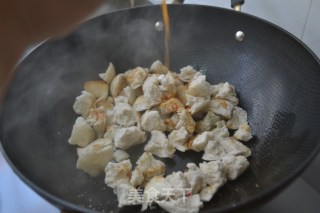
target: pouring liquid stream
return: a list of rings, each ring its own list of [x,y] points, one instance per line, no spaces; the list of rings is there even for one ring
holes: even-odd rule
[[[170,70],[170,55],[169,50],[170,32],[170,25],[169,18],[168,9],[167,5],[166,0],[162,0],[161,8],[162,12],[163,20],[165,28],[165,32],[164,53],[164,65],[168,67]]]

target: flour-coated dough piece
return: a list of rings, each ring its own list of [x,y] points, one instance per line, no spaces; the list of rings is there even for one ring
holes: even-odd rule
[[[105,180],[105,185],[106,183],[108,187],[114,188],[121,182],[129,182],[131,174],[132,165],[130,160],[126,160],[119,162],[120,163],[109,162],[105,168],[105,175],[106,173]]]
[[[79,148],[77,149],[78,157],[77,163],[76,165],[77,169],[83,170],[85,172],[91,175],[92,176],[96,176],[100,174],[104,169],[107,164],[112,160],[113,156],[113,148],[112,141],[106,139],[100,138],[83,148]]]
[[[172,144],[169,143],[169,141],[166,136],[163,132],[157,130],[153,130],[151,133],[151,137],[150,139],[144,148],[144,151],[149,152],[161,158],[172,158],[175,151],[175,149]]]
[[[68,141],[69,143],[73,145],[77,145],[81,147],[83,147],[87,145],[92,142],[95,138],[95,132],[93,128],[89,125],[83,117],[78,117],[76,120],[74,125],[72,131],[70,138]]]
[[[73,106],[74,111],[78,114],[85,118],[89,115],[90,111],[91,108],[93,107],[96,100],[95,96],[94,96],[85,90],[81,92],[81,95],[77,96],[75,102]]]
[[[143,131],[139,128],[135,126],[131,126],[133,127],[121,128],[119,129],[115,132],[114,137],[114,141],[115,147],[125,150],[129,148],[139,144],[144,143],[146,139],[146,135],[144,131]]]
[[[116,74],[115,68],[113,64],[110,62],[108,67],[106,71],[104,72],[106,73],[100,73],[99,76],[102,80],[104,80],[109,86]]]

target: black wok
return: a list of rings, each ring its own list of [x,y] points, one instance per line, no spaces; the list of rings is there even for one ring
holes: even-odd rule
[[[318,127],[320,119],[320,62],[309,49],[293,36],[273,25],[250,15],[213,7],[184,5],[168,7],[171,18],[171,68],[176,71],[183,66],[192,65],[206,73],[208,79],[212,84],[227,81],[235,85],[240,98],[241,105],[248,113],[249,121],[256,137],[246,144],[252,149],[251,166],[238,180],[227,183],[201,211],[206,212],[229,210],[264,201],[278,193],[303,171],[318,151],[320,134]],[[104,185],[103,175],[93,178],[75,168],[77,156],[75,148],[67,143],[76,116],[72,109],[73,101],[82,89],[84,81],[97,78],[98,73],[104,72],[109,61],[113,62],[119,73],[136,66],[149,67],[153,61],[163,57],[163,33],[155,30],[154,23],[162,19],[159,5],[111,13],[86,22],[75,32],[62,39],[47,41],[30,54],[18,67],[17,75],[11,86],[2,108],[1,129],[1,145],[7,159],[17,174],[33,189],[51,202],[62,208],[86,212],[109,210],[116,212],[139,211],[139,207],[118,210],[116,198],[112,191]],[[193,161],[199,162],[201,156],[191,153],[184,154],[176,154],[174,160],[167,160],[167,172],[184,169],[187,162]],[[239,29],[245,33],[245,39],[241,42],[237,41],[234,36]],[[137,147],[130,156],[135,160],[141,153]]]

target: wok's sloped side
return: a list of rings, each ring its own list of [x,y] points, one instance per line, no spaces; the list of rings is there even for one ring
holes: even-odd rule
[[[240,98],[241,105],[248,113],[249,122],[254,130],[255,138],[247,144],[252,148],[251,167],[238,180],[229,183],[204,207],[203,211],[224,210],[270,195],[301,172],[319,148],[320,131],[316,128],[320,117],[320,68],[319,61],[296,39],[275,27],[251,16],[211,7],[183,5],[185,6],[169,6],[171,25],[171,68],[175,71],[186,65],[192,65],[206,74],[211,84],[227,81],[235,85]],[[75,148],[66,143],[76,116],[71,109],[74,100],[81,90],[85,81],[97,78],[97,74],[103,72],[111,60],[119,73],[132,67],[139,66],[149,67],[154,60],[163,58],[163,33],[155,30],[154,23],[161,20],[160,7],[154,6],[117,12],[102,16],[85,23],[75,32],[65,38],[46,42],[29,55],[19,66],[16,78],[12,84],[2,110],[1,131],[1,143],[8,158],[24,179],[40,188],[41,194],[61,205],[69,205],[61,200],[98,211],[107,210],[118,211],[116,198],[111,190],[103,184],[103,175],[97,178],[91,178],[75,168],[76,158]],[[247,36],[243,42],[236,41],[233,34],[241,29]],[[169,165],[170,170],[186,167],[180,163]],[[191,160],[195,157],[191,155],[186,158]]]

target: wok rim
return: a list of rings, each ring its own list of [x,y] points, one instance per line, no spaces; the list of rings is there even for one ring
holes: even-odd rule
[[[303,162],[284,179],[275,183],[272,187],[259,193],[252,197],[232,205],[229,205],[225,207],[219,207],[213,210],[215,212],[223,212],[232,211],[251,205],[257,204],[265,199],[270,198],[272,199],[293,182],[311,163],[320,151],[320,144],[318,139],[317,147],[307,156]],[[0,152],[3,154],[4,158],[10,167],[19,178],[21,180],[35,192],[48,202],[61,210],[69,210],[91,213],[99,213],[101,212],[80,206],[51,194],[51,193],[39,186],[22,173],[14,164],[6,153],[2,143],[3,136],[0,134]],[[284,33],[297,42],[307,51],[320,66],[320,60],[317,56],[304,42],[294,35],[286,30],[275,24],[253,15],[244,12],[240,12],[225,8],[214,6],[191,4],[186,5],[168,5],[168,7],[185,7],[208,8],[212,8],[231,13],[235,13],[255,19],[263,23],[271,26]],[[159,7],[159,5],[147,5],[145,6],[140,6],[133,8],[122,9],[103,14],[93,18],[84,21],[78,24],[75,29],[67,34],[68,35],[72,34],[80,28],[89,23],[104,16],[116,13],[145,8]],[[19,68],[25,60],[28,60],[34,52],[43,47],[47,42],[56,39],[51,37],[39,43],[29,52],[21,58],[15,67],[15,69]],[[8,92],[0,106],[0,133],[3,132],[3,107],[5,104],[8,96]],[[13,84],[10,82],[9,90]],[[201,212],[201,208],[199,212]]]

